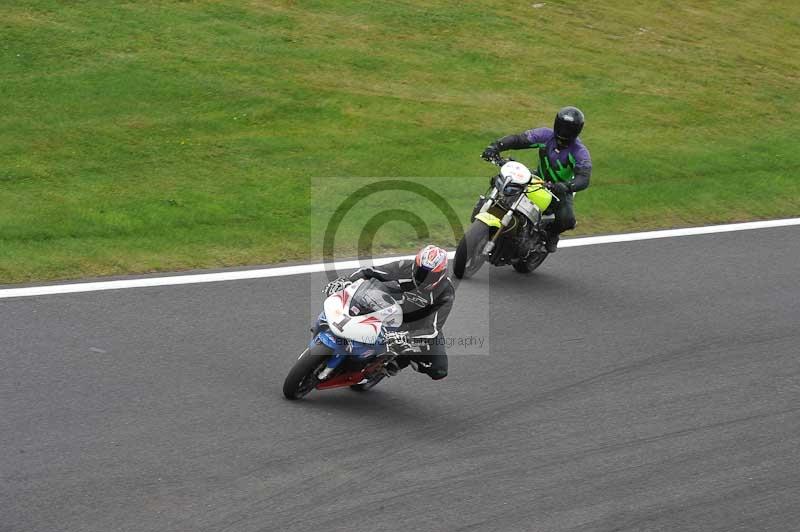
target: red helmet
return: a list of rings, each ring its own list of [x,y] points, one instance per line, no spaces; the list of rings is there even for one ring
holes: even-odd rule
[[[436,246],[428,245],[418,252],[412,265],[412,273],[414,284],[419,288],[431,290],[443,280],[447,275],[447,266],[448,262],[447,251]]]

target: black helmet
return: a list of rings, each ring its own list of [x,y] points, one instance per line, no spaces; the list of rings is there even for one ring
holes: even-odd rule
[[[570,142],[577,138],[584,126],[584,115],[577,107],[568,106],[559,110],[555,118],[553,129],[556,137],[565,141]]]

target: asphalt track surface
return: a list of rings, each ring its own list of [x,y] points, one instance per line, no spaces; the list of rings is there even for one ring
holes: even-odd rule
[[[507,269],[488,269],[458,288],[458,305],[446,327],[449,336],[486,334],[487,346],[478,354],[452,353],[448,378],[438,383],[408,370],[365,395],[343,390],[316,392],[298,403],[282,399],[281,381],[308,340],[307,325],[323,278],[317,275],[0,300],[0,531],[251,531],[294,530],[779,531],[800,530],[800,228],[790,227],[563,249],[528,278]]]

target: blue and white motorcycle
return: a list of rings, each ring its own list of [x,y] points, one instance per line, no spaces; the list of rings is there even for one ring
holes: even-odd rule
[[[402,325],[403,315],[399,302],[392,296],[387,285],[374,279],[357,281],[326,298],[313,330],[314,334],[307,349],[302,353],[285,379],[283,389],[284,396],[291,400],[302,398],[314,389],[321,390],[347,386],[357,391],[365,391],[373,387],[384,378],[392,374],[385,366],[398,355],[386,341]]]

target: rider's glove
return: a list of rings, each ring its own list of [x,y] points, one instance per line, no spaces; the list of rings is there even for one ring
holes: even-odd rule
[[[500,151],[498,145],[495,143],[493,143],[486,147],[482,154],[481,158],[487,161],[493,161],[499,158]]]
[[[384,334],[387,350],[395,351],[399,353],[409,349],[413,347],[412,343],[409,341],[408,332],[406,331],[391,331]]]
[[[566,183],[560,182],[547,182],[545,186],[552,192],[557,196],[563,197],[570,191],[569,187]]]
[[[344,289],[353,282],[345,278],[338,278],[328,283],[324,289],[324,293],[326,297],[330,297],[331,295]]]

